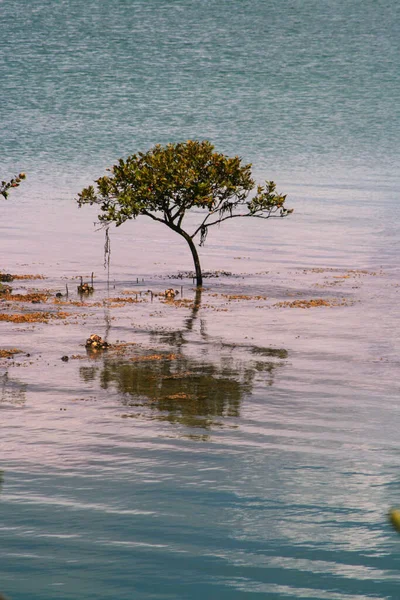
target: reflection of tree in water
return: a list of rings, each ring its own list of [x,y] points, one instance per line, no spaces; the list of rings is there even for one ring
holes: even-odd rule
[[[103,368],[100,374],[101,386],[107,390],[112,384],[123,397],[123,401],[126,406],[147,406],[162,412],[167,420],[193,426],[207,427],[214,423],[215,417],[238,417],[243,396],[251,391],[254,371],[250,369],[237,370],[225,366],[219,367],[213,364],[197,361],[184,355],[150,354],[149,357],[135,358],[134,362],[117,362],[110,360],[105,360]],[[159,357],[152,360],[151,356]]]
[[[20,405],[26,401],[26,393],[27,385],[22,383],[15,379],[10,379],[7,372],[0,377],[0,404],[4,403]]]
[[[187,343],[185,335],[193,330],[193,326],[198,316],[198,313],[201,305],[202,289],[197,287],[189,316],[185,319],[183,328],[178,330],[170,331],[152,332],[152,337],[164,344],[178,348]],[[200,320],[200,334],[202,339],[206,341],[207,337],[205,323],[203,320]]]
[[[201,299],[201,291],[197,290],[190,316],[186,319],[183,329],[175,331],[152,332],[151,338],[170,350],[151,349],[145,354],[139,354],[137,349],[133,349],[133,355],[121,357],[113,356],[112,350],[105,355],[102,366],[81,367],[80,373],[82,380],[88,383],[99,377],[101,387],[106,390],[112,388],[116,389],[127,407],[152,409],[157,419],[178,423],[191,427],[208,428],[213,425],[222,425],[220,419],[240,416],[240,408],[243,398],[251,393],[256,376],[262,375],[265,382],[272,386],[274,371],[287,356],[287,351],[282,349],[260,348],[245,344],[241,345],[212,343],[207,337],[204,323],[200,322],[200,332],[202,343],[202,358],[185,355],[183,351],[185,345],[190,343],[186,337],[186,333],[191,332],[198,315]],[[237,351],[246,356],[238,358]]]
[[[88,367],[84,366],[80,368],[80,376],[82,380],[86,383],[93,382],[96,378],[97,373],[99,369],[97,366],[90,366]]]

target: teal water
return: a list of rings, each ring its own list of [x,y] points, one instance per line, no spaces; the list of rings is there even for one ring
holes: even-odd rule
[[[296,211],[289,221],[253,225],[234,223],[211,233],[201,253],[204,269],[231,271],[235,276],[209,280],[199,313],[143,303],[108,315],[102,307],[70,328],[53,325],[29,328],[0,321],[0,347],[22,347],[32,361],[0,363],[0,467],[3,477],[0,499],[0,591],[12,600],[210,599],[285,598],[344,600],[400,598],[399,539],[386,520],[388,508],[400,505],[398,264],[400,253],[398,228],[400,181],[400,6],[393,0],[240,0],[114,0],[31,0],[0,0],[0,173],[5,179],[24,169],[27,179],[0,208],[0,269],[16,273],[45,273],[50,279],[38,285],[60,290],[72,276],[97,272],[101,299],[106,295],[101,233],[93,231],[94,212],[77,210],[72,198],[120,157],[161,142],[209,138],[219,150],[252,162],[257,179],[274,179]],[[164,229],[139,220],[112,233],[112,276],[117,296],[143,278],[147,289],[169,287],[168,275],[192,268],[184,247]],[[62,364],[60,356],[82,353],[82,341],[93,331],[109,332],[110,340],[138,341],[145,352],[175,352],[180,372],[164,360],[150,368],[135,361],[87,358]],[[309,310],[265,308],[256,296],[268,296],[270,302],[334,295],[347,298],[347,306]],[[250,302],[228,301],[227,295],[252,295]],[[183,390],[193,401],[172,397]],[[190,299],[194,294],[185,280],[185,292]],[[165,388],[147,383],[165,381]]]

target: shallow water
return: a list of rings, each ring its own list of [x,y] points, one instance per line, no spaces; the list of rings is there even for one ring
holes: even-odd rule
[[[399,586],[397,540],[385,518],[389,507],[396,504],[398,492],[397,382],[391,376],[398,366],[398,337],[385,314],[398,293],[397,283],[384,271],[363,273],[315,269],[254,276],[209,279],[199,305],[164,303],[161,296],[142,295],[136,304],[83,307],[61,306],[78,314],[55,324],[28,326],[1,324],[11,343],[32,354],[1,362],[7,373],[2,382],[2,463],[4,471],[1,578],[4,590],[14,597],[48,598],[171,597],[245,597],[260,593],[270,597],[338,598],[395,598]],[[126,347],[87,355],[83,346],[86,335],[94,331]],[[348,305],[292,308],[275,304],[314,297],[347,299]],[[90,303],[107,296],[107,286],[99,282]],[[115,297],[144,288],[115,285]],[[190,301],[195,293],[184,279],[184,298]],[[149,287],[160,291],[163,282],[151,281]]]
[[[43,274],[46,280],[14,280],[14,293],[48,289],[47,304],[0,303],[0,313],[64,310],[71,316],[46,323],[0,323],[0,348],[23,350],[12,359],[0,359],[0,446],[1,494],[0,591],[12,600],[227,598],[386,599],[400,597],[398,537],[387,521],[388,508],[399,505],[399,326],[398,322],[399,204],[399,8],[397,2],[269,2],[115,1],[111,7],[101,0],[59,2],[4,0],[0,5],[3,36],[0,71],[4,91],[0,111],[0,169],[5,178],[25,169],[28,179],[1,204],[0,237],[1,271],[17,274]],[[212,231],[200,253],[204,270],[231,272],[206,279],[201,298],[196,297],[190,279],[176,276],[193,268],[185,244],[160,226],[140,220],[111,231],[111,266],[108,281],[103,256],[104,233],[94,231],[95,212],[76,208],[73,197],[120,156],[163,142],[208,137],[220,150],[252,161],[257,179],[274,178],[296,212],[288,219],[257,223],[232,222]],[[92,332],[105,337],[115,347],[98,354],[87,353],[83,344]],[[82,275],[87,281],[94,271],[96,292],[79,306],[76,287]],[[180,291],[176,302],[165,303],[159,294],[169,286]],[[70,295],[54,305],[54,293],[67,291]],[[114,302],[112,298],[137,298],[137,303]],[[291,302],[321,300],[304,308]]]

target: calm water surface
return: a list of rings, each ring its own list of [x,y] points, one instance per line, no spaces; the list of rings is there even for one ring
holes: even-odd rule
[[[0,359],[0,472],[0,591],[12,600],[210,599],[285,598],[344,600],[400,598],[399,538],[386,521],[388,508],[400,505],[399,382],[399,162],[400,135],[399,6],[394,0],[334,1],[124,0],[0,1],[1,48],[0,165],[2,179],[24,169],[29,177],[0,208],[0,269],[16,274],[40,273],[48,279],[14,282],[14,291],[25,293],[34,287],[54,292],[70,290],[69,300],[76,301],[76,276],[95,274],[96,293],[81,306],[63,305],[68,320],[35,325],[0,322],[0,348],[20,348],[24,353],[13,360]],[[190,281],[176,276],[192,267],[185,245],[162,227],[139,220],[113,232],[109,288],[103,264],[103,233],[94,231],[95,213],[75,206],[74,196],[120,157],[162,142],[209,138],[219,150],[252,162],[257,179],[274,179],[295,211],[291,219],[254,224],[233,222],[211,232],[201,254],[204,270],[233,273],[207,279],[202,298],[196,298]],[[93,332],[127,345],[99,356],[87,355],[83,342]],[[173,305],[145,293],[183,285],[183,303]],[[317,298],[334,305],[302,308],[277,304]],[[110,302],[113,297],[134,298],[141,292],[138,303]],[[50,302],[33,310],[57,310]],[[34,309],[21,303],[19,312]]]

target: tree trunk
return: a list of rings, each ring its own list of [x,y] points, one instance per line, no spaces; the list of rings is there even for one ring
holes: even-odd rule
[[[192,238],[184,231],[180,229],[175,229],[187,242],[191,251],[194,263],[195,270],[196,274],[196,283],[197,287],[201,287],[203,283],[202,273],[198,253],[195,245]]]

